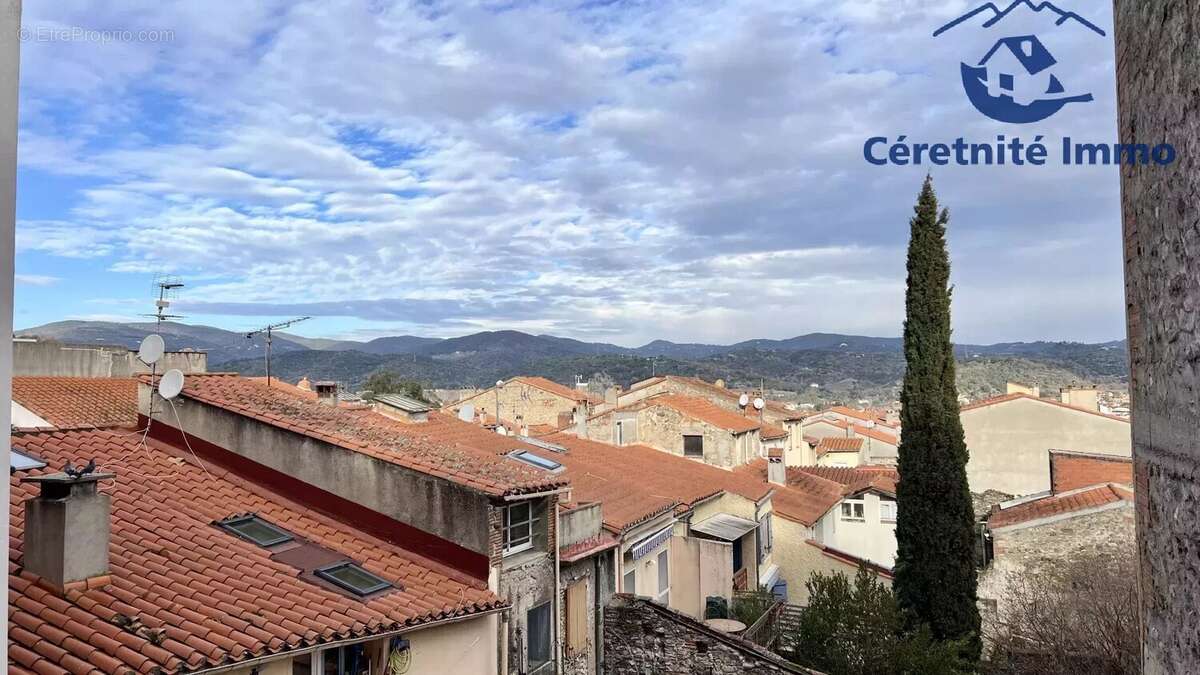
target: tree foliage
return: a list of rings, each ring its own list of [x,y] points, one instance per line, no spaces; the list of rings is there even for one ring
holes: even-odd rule
[[[806,584],[810,597],[808,606],[802,612],[797,634],[792,642],[795,652],[791,658],[802,665],[832,675],[956,675],[971,672],[970,665],[960,654],[963,646],[960,642],[937,642],[926,627],[908,631],[891,591],[869,570],[861,567],[852,582],[842,573],[827,575],[815,572]]]
[[[911,233],[907,264],[906,316],[903,337],[906,368],[901,391],[901,419],[903,431],[899,447],[898,515],[896,533],[898,547],[894,587],[898,603],[911,630],[926,624],[936,640],[963,640],[966,658],[978,660],[980,652],[980,618],[976,603],[976,572],[974,556],[974,514],[966,475],[967,451],[960,419],[950,325],[951,290],[949,286],[950,267],[945,237],[949,214],[939,207],[930,176],[926,178],[910,223]]]
[[[414,380],[404,378],[396,372],[384,370],[373,373],[367,380],[364,387],[374,395],[385,394],[399,394],[427,403],[431,402],[425,397],[422,384]]]

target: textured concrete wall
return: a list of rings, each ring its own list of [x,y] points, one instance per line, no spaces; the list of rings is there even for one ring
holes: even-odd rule
[[[1200,672],[1200,544],[1200,370],[1200,47],[1200,0],[1114,0],[1120,139],[1125,142],[1174,144],[1179,159],[1171,166],[1122,166],[1122,207],[1126,268],[1126,294],[1130,358],[1143,643],[1143,667],[1146,674]]]
[[[66,345],[58,342],[31,342],[20,341],[13,342],[14,374],[21,376],[97,377],[129,377],[141,373],[150,373],[150,368],[138,360],[135,352],[123,347]],[[177,368],[186,374],[207,372],[207,354],[202,352],[167,352],[156,365],[158,373]]]
[[[1050,486],[1048,450],[1052,448],[1128,457],[1131,453],[1131,426],[1127,421],[1028,399],[1016,400],[967,410],[960,415],[970,456],[967,467],[968,482],[973,493],[991,489],[1015,495],[1026,495],[1048,490]]]

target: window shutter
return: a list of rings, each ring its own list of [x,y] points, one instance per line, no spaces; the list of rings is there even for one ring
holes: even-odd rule
[[[580,581],[566,588],[566,602],[567,616],[566,620],[567,646],[570,653],[578,653],[586,651],[588,646],[588,629],[587,622],[588,616],[587,585],[586,581]]]

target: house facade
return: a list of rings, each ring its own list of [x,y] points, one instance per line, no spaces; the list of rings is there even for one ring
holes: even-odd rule
[[[507,424],[513,433],[526,433],[531,429],[541,432],[560,429],[572,423],[574,413],[579,412],[586,415],[598,401],[591,399],[585,391],[565,386],[542,377],[522,376],[512,378],[475,394],[456,401],[444,409],[456,414],[465,406],[471,406],[475,413],[490,415],[500,419],[502,424]]]
[[[741,465],[762,456],[763,447],[759,432],[762,425],[756,420],[719,407],[704,399],[672,394],[661,394],[595,415],[586,421],[586,437],[615,445],[644,444],[664,452],[727,468]]]

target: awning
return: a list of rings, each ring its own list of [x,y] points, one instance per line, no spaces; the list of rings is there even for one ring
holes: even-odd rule
[[[729,542],[734,542],[758,526],[757,522],[735,516],[730,514],[720,513],[691,526],[691,531],[696,532]]]
[[[645,556],[669,540],[672,534],[673,528],[672,524],[645,538],[636,543],[631,547],[630,551],[632,558],[636,561]]]

